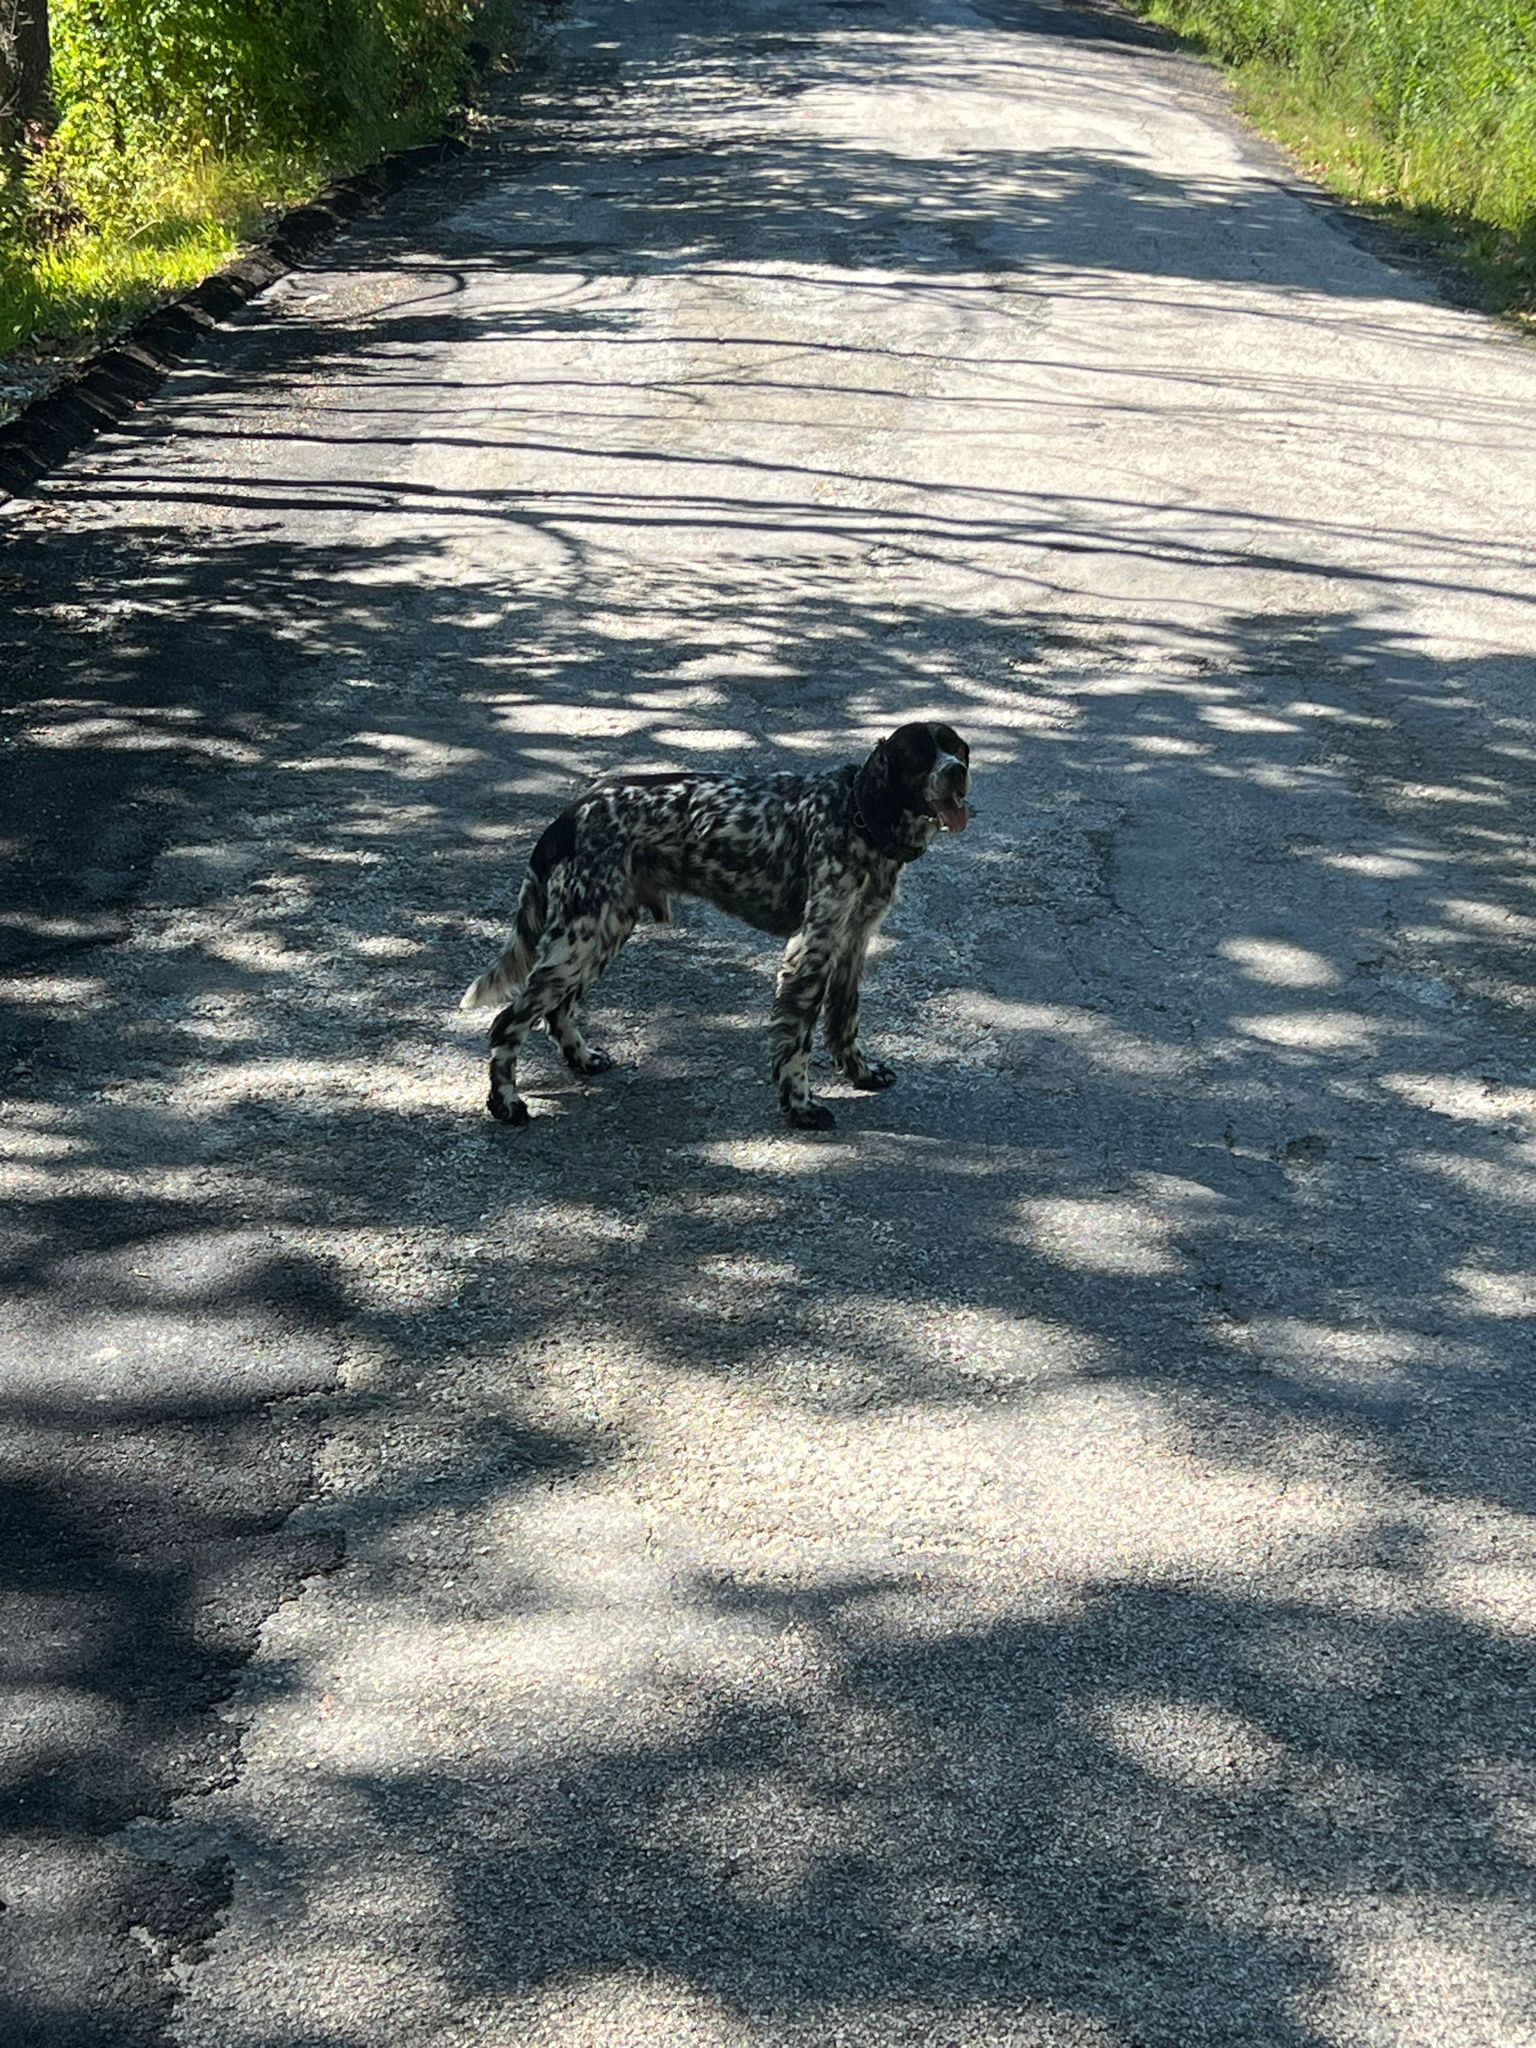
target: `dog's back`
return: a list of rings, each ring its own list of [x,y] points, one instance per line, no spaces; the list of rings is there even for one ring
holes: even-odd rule
[[[588,885],[600,875],[605,891],[627,885],[638,908],[667,923],[673,894],[699,896],[755,927],[780,938],[795,931],[805,911],[808,830],[841,779],[851,783],[852,769],[812,778],[787,773],[758,779],[687,772],[618,773],[591,786],[548,824],[533,848],[508,944],[492,968],[468,988],[459,1007],[476,1008],[506,1001],[525,980],[552,906],[567,894],[572,873]]]

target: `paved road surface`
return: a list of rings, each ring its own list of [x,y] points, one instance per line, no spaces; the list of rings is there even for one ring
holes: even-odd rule
[[[243,2048],[828,2043],[1101,2048],[1513,2048],[1536,2040],[1536,1555],[1532,1367],[1536,938],[1536,355],[1372,255],[1235,128],[1211,79],[1108,9],[953,0],[582,0],[479,159],[427,182],[241,317],[141,415],[5,520],[8,1151],[5,1611],[15,1832],[4,1871],[8,2043]],[[949,715],[975,746],[979,821],[917,868],[871,977],[870,1036],[904,1068],[891,1095],[835,1100],[835,1138],[782,1134],[763,1069],[770,949],[709,913],[637,939],[598,1006],[622,1072],[578,1085],[538,1052],[528,1132],[485,1121],[477,1030],[451,1006],[500,934],[531,832],[587,776],[620,763],[825,763],[923,712]]]

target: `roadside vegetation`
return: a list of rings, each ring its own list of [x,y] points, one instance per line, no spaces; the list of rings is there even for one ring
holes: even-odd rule
[[[1431,239],[1444,254],[1480,275],[1494,304],[1530,322],[1536,321],[1536,0],[1134,0],[1140,11],[1233,69],[1244,111],[1288,147],[1320,183]]]
[[[437,133],[467,88],[475,60],[499,53],[513,38],[531,0],[220,0],[0,0],[0,355],[75,352],[218,267],[273,213],[311,194],[331,177]]]

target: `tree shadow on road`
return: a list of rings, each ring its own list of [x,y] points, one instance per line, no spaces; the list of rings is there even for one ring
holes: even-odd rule
[[[1228,619],[1167,661],[1021,613],[971,624],[959,663],[945,613],[853,622],[811,602],[780,624],[802,676],[726,699],[738,745],[654,642],[540,648],[546,697],[508,685],[505,631],[422,577],[430,545],[369,560],[367,602],[322,603],[337,557],[221,542],[170,572],[186,602],[155,602],[164,674],[188,667],[179,620],[267,665],[304,662],[335,696],[333,740],[251,729],[216,801],[225,832],[169,839],[110,982],[95,951],[44,950],[12,994],[12,1127],[28,1176],[7,1288],[110,1347],[137,1344],[151,1397],[101,1371],[101,1420],[136,1430],[143,1405],[197,1456],[242,1456],[273,1424],[291,1326],[298,1383],[324,1387],[342,1352],[370,1369],[335,1414],[405,1417],[404,1458],[342,1484],[341,1518],[385,1610],[451,1617],[463,1603],[407,1563],[443,1503],[468,1521],[533,1488],[585,1491],[633,1452],[635,1376],[867,1427],[879,1416],[1017,1417],[1071,1464],[1051,1413],[1084,1388],[1149,1405],[1147,1569],[1082,1576],[1059,1614],[1018,1551],[1013,1608],[977,1634],[932,1626],[950,1596],[941,1557],[872,1587],[841,1587],[825,1559],[676,1591],[694,1616],[760,1614],[744,1668],[770,1663],[773,1630],[810,1640],[815,1682],[758,1705],[735,1683],[691,1688],[680,1734],[579,1743],[555,1768],[336,1780],[433,1855],[433,1940],[481,2001],[686,1996],[788,2038],[836,2025],[1003,2041],[1024,2010],[1046,2040],[1088,2021],[1142,2042],[1334,2039],[1328,1999],[1376,1996],[1341,1960],[1369,1898],[1389,1974],[1415,1941],[1516,1943],[1530,1908],[1529,1861],[1504,1843],[1529,1763],[1526,1652],[1503,1603],[1532,1501],[1527,1370],[1529,741],[1476,709],[1502,675],[1441,666],[1354,616]],[[963,666],[940,701],[978,743],[983,820],[917,869],[872,978],[869,1028],[901,1056],[903,1086],[878,1102],[844,1099],[830,1144],[778,1138],[760,1074],[769,953],[712,916],[635,945],[602,1000],[634,1078],[532,1093],[545,1114],[519,1139],[478,1120],[478,1052],[444,1034],[441,1012],[492,936],[527,836],[566,787],[620,757],[754,756],[823,759],[839,729],[926,708],[941,663]],[[54,1597],[98,1628],[74,1681],[97,1697],[140,1700],[152,1669],[202,1669],[193,1720],[234,1667],[194,1638],[226,1537],[183,1518],[129,1582],[99,1487],[55,1503],[91,1540]],[[1226,1586],[1160,1550],[1158,1464],[1173,1457],[1275,1500],[1351,1473],[1380,1507]],[[254,1352],[254,1404],[204,1416],[165,1330],[179,1315],[197,1341]],[[43,1366],[43,1395],[9,1413],[26,1484],[42,1485],[80,1394]],[[561,1359],[587,1331],[626,1369],[575,1428]],[[1044,1475],[1004,1450],[979,1483],[1038,1532]],[[492,1602],[506,1618],[558,1601],[556,1561],[530,1553]],[[162,1524],[177,1467],[159,1464],[132,1511]],[[1240,862],[1274,867],[1274,912],[1255,918]],[[732,1846],[730,1814],[749,1843],[783,1837],[782,1869]],[[210,815],[195,746],[183,817]],[[156,1806],[135,1777],[122,1811]],[[221,1246],[205,1279],[189,1246]],[[136,1660],[108,1647],[132,1623]]]
[[[1411,1998],[1412,1947],[1453,1949],[1472,1921],[1494,1974],[1518,1964],[1533,1895],[1529,1859],[1505,1838],[1500,1782],[1524,1749],[1530,1648],[1455,1621],[1338,1614],[1276,1587],[1229,1593],[1190,1584],[1088,1583],[1069,1612],[1025,1613],[979,1629],[933,1630],[941,1579],[807,1587],[739,1584],[696,1589],[701,1609],[755,1633],[758,1670],[814,1659],[829,1681],[818,1701],[744,1686],[708,1709],[671,1701],[653,1743],[563,1753],[476,1774],[397,1772],[354,1783],[386,1838],[410,1837],[428,1877],[407,1916],[435,1917],[437,1967],[462,1984],[466,2009],[626,2032],[687,2014],[703,2037],[977,2042],[1314,2043],[1334,2038],[1351,2000]],[[1415,1581],[1415,1560],[1381,1549],[1325,1561],[1356,1590]],[[1457,2009],[1470,2038],[1483,2037],[1509,1987],[1462,1987]],[[1433,1675],[1454,1669],[1459,1686],[1448,1702]]]

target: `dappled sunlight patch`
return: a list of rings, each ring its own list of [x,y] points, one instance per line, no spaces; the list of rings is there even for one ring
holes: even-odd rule
[[[1406,1885],[1400,1895],[1372,1896],[1366,1913],[1358,1896],[1346,1893],[1328,1919],[1330,1971],[1324,1986],[1309,1991],[1299,1987],[1292,1998],[1298,2021],[1324,2040],[1382,2048],[1425,2048],[1426,2042],[1462,2048],[1513,2048],[1530,2040],[1530,1983],[1536,1956],[1528,1916],[1514,1900],[1501,1896],[1456,1898],[1423,1883]]]
[[[430,740],[415,734],[365,730],[352,734],[349,743],[352,747],[374,753],[381,757],[378,763],[353,759],[344,764],[353,772],[369,772],[376,766],[383,767],[404,782],[431,780],[474,766],[485,758],[482,750]]]
[[[1503,872],[1506,880],[1523,889],[1531,886],[1533,873],[1536,869],[1536,846],[1518,832],[1500,831],[1485,827],[1463,825],[1456,832],[1456,842],[1470,851],[1465,863],[1477,869],[1497,865]]]
[[[897,1640],[930,1640],[957,1603],[974,1616],[1031,1612],[1109,1575],[1143,1583],[1169,1573],[1197,1573],[1214,1585],[1245,1585],[1257,1556],[1306,1552],[1355,1529],[1360,1511],[1353,1494],[1207,1460],[1154,1404],[1113,1385],[1079,1334],[1000,1317],[970,1343],[1027,1352],[1036,1368],[1013,1382],[1027,1398],[976,1405],[942,1398],[888,1405],[812,1406],[758,1384],[662,1381],[623,1483],[641,1500],[680,1514],[715,1570],[800,1585],[823,1575],[898,1573],[855,1630]],[[942,1355],[937,1337],[913,1342],[917,1361]]]
[[[110,752],[171,753],[194,755],[233,766],[257,764],[262,758],[261,749],[227,734],[209,733],[195,713],[181,706],[140,707],[131,714],[117,711],[91,716],[75,705],[54,707],[44,704],[39,709],[57,708],[70,714],[56,722],[31,725],[25,735],[28,745],[51,751],[86,750]]]
[[[1238,700],[1239,693],[1230,687],[1202,680],[1183,680],[1166,674],[1153,676],[1134,671],[1130,673],[1116,672],[1079,681],[1074,691],[1077,700],[1105,702],[1113,705],[1123,700],[1133,704],[1138,717],[1154,711],[1166,720],[1222,702]]]
[[[1324,1055],[1350,1054],[1359,1057],[1373,1051],[1385,1028],[1376,1020],[1356,1014],[1310,1010],[1233,1017],[1232,1024],[1238,1032],[1267,1044],[1291,1051]]]
[[[1536,1646],[1536,1533],[1529,1519],[1491,1516],[1487,1528],[1475,1528],[1470,1538],[1452,1528],[1436,1552],[1428,1578],[1429,1591],[1444,1611],[1470,1624]]]
[[[1131,1277],[1160,1277],[1183,1271],[1188,1257],[1177,1241],[1180,1231],[1216,1224],[1230,1205],[1206,1185],[1163,1175],[1136,1175],[1132,1193],[1094,1197],[1050,1197],[1025,1200],[1016,1205],[1023,1239],[1045,1258],[1073,1270]]]
[[[1214,1703],[1172,1698],[1112,1701],[1086,1710],[1085,1718],[1096,1734],[1150,1777],[1186,1792],[1236,1795],[1275,1784],[1285,1770],[1289,1751],[1271,1732],[1247,1715]]]
[[[64,1176],[89,1160],[95,1148],[93,1138],[78,1128],[74,1115],[50,1105],[23,1103],[11,1099],[0,1113],[0,1188],[10,1202],[27,1199],[47,1200],[58,1189]]]
[[[243,974],[270,978],[280,976],[290,979],[322,964],[325,955],[316,947],[300,947],[281,929],[248,928],[205,938],[200,949],[208,958],[239,969]],[[280,906],[273,905],[272,915],[280,915]]]
[[[777,1629],[770,1611],[712,1598],[698,1575],[712,1532],[675,1514],[658,1527],[655,1507],[586,1473],[528,1489],[507,1472],[477,1499],[456,1478],[451,1463],[441,1471],[394,1474],[395,1495],[371,1497],[365,1486],[337,1505],[365,1534],[374,1624],[361,1640],[342,1634],[313,1657],[294,1690],[294,1716],[307,1724],[307,1747],[327,1772],[373,1770],[389,1775],[455,1762],[465,1712],[490,1731],[521,1771],[599,1750],[639,1718],[651,1743],[687,1743],[735,1698],[765,1708],[824,1690],[824,1661],[813,1635]],[[412,1713],[424,1666],[434,1674],[430,1712]],[[317,1692],[342,1711],[312,1713]],[[445,1538],[453,1543],[451,1563],[440,1559]]]
[[[386,796],[370,801],[357,800],[348,804],[337,819],[337,827],[361,840],[384,841],[391,853],[412,835],[423,832],[444,830],[449,821],[444,808],[434,803],[409,804],[397,796]],[[354,764],[348,762],[329,763],[351,774]],[[359,849],[358,859],[362,860],[367,849]],[[374,772],[384,772],[382,765]]]
[[[1300,728],[1296,722],[1264,714],[1246,705],[1217,703],[1200,707],[1196,714],[1200,721],[1224,732],[1263,735],[1295,734]]]
[[[0,1719],[0,1768],[10,1783],[24,1784],[52,1777],[73,1746],[85,1743],[115,1745],[132,1742],[136,1733],[126,1704],[113,1699],[105,1687],[70,1684],[76,1646],[72,1639],[79,1624],[70,1601],[27,1589],[6,1589],[6,1631],[8,1644],[31,1639],[35,1629],[44,1648],[42,1656],[29,1655],[25,1666],[7,1671],[4,1717]],[[28,1865],[12,1849],[12,1881],[25,1898],[30,1888],[21,1873]],[[57,1658],[58,1671],[48,1670],[50,1648]]]
[[[1305,765],[1291,765],[1251,760],[1240,765],[1212,766],[1208,772],[1216,779],[1246,782],[1256,789],[1300,796],[1320,794],[1342,794],[1342,780],[1333,769]]]
[[[595,2048],[598,2043],[666,2043],[668,2048],[760,2048],[764,2038],[760,2022],[741,2011],[739,1994],[704,1990],[691,1974],[650,1964],[582,1969],[533,1993],[517,1989],[478,2010],[471,2002],[465,2021],[474,2030],[464,2038],[499,2048]]]
[[[504,815],[491,815],[460,820],[458,829],[469,846],[491,848],[500,856],[515,847],[530,848],[535,836],[530,820],[519,806],[508,806]],[[569,788],[563,779],[558,782],[545,772],[523,778],[499,779],[494,792],[497,796],[513,796],[547,800],[553,807],[559,807]]]
[[[787,1131],[768,1135],[704,1141],[686,1146],[681,1156],[695,1158],[702,1163],[767,1178],[797,1181],[817,1179],[833,1166],[857,1164],[859,1153],[852,1133],[841,1137],[819,1134],[814,1143]]]
[[[81,1009],[99,1003],[109,992],[111,984],[99,975],[65,971],[8,974],[5,985],[5,1001],[56,1018],[61,1018]]]
[[[1423,1173],[1442,1178],[1467,1197],[1523,1208],[1536,1207],[1536,1143],[1529,1143],[1498,1162],[1432,1150],[1421,1150],[1413,1154],[1409,1163]]]
[[[1523,764],[1536,764],[1536,745],[1515,741],[1505,740],[1489,742],[1487,751],[1491,754]]]
[[[1344,874],[1377,880],[1407,880],[1420,878],[1444,858],[1429,848],[1415,848],[1399,850],[1390,849],[1369,853],[1317,850],[1314,856],[1320,866]]]
[[[272,1054],[220,1060],[216,1065],[183,1069],[168,1086],[162,1082],[160,1099],[176,1111],[196,1116],[283,1104],[314,1120],[348,1106],[377,1108],[383,1096],[392,1115],[448,1113],[457,1118],[465,1114],[463,1072],[439,1061],[417,1066],[385,1062],[376,1044],[345,1059],[299,1059]],[[209,1032],[215,1042],[223,1037],[222,1023]]]
[[[428,950],[424,944],[397,934],[380,934],[355,938],[349,944],[348,951],[365,959],[375,961],[405,961],[419,958]]]
[[[709,756],[725,753],[737,753],[759,748],[761,743],[754,733],[739,728],[718,726],[703,726],[696,728],[667,726],[658,729],[652,736],[657,745],[688,753],[702,753]]]
[[[1183,758],[1196,759],[1208,756],[1213,750],[1211,746],[1173,735],[1141,734],[1131,736],[1129,743],[1133,752],[1157,758]]]
[[[633,701],[644,708],[661,711],[682,709],[691,704],[700,708],[725,705],[744,680],[792,681],[797,671],[789,661],[775,657],[768,637],[748,633],[728,650],[698,654],[679,659],[674,667],[679,687],[665,692],[633,692]]]
[[[1171,1078],[1183,1071],[1186,1055],[1182,1049],[1152,1042],[1109,1021],[1103,1013],[1078,1006],[1017,1001],[970,990],[960,990],[945,1001],[960,1020],[980,1030],[1020,1038],[1051,1038],[1063,1040],[1092,1067],[1108,1073],[1149,1079]]]
[[[66,946],[83,942],[99,941],[102,935],[102,918],[93,911],[83,911],[79,914],[38,914],[34,912],[8,911],[0,914],[0,931],[23,933],[34,943],[39,940],[59,942]]]
[[[1519,1319],[1536,1316],[1536,1267],[1521,1271],[1495,1270],[1475,1264],[1450,1268],[1446,1278],[1462,1295],[1470,1312],[1476,1316],[1497,1319]]]
[[[79,1261],[66,1253],[34,1258],[30,1267],[38,1306],[25,1333],[5,1342],[4,1375],[13,1412],[51,1418],[66,1429],[159,1418],[174,1422],[221,1413],[234,1416],[260,1403],[317,1392],[335,1381],[331,1359],[308,1342],[307,1322],[327,1299],[326,1278],[261,1232],[237,1227],[213,1237],[204,1232],[159,1249],[140,1244],[107,1260],[78,1313],[66,1316],[58,1296],[79,1286]],[[210,1347],[224,1360],[216,1383],[206,1373]],[[134,1199],[134,1187],[103,1184],[103,1195]],[[58,1354],[56,1341],[67,1331],[68,1351]]]
[[[61,1127],[65,1113],[44,1105],[7,1104],[3,1130],[0,1134],[0,1146],[7,1157],[24,1161],[62,1159],[89,1149],[90,1140],[82,1133]]]
[[[1446,1117],[1505,1131],[1508,1135],[1536,1137],[1536,1086],[1481,1076],[1398,1071],[1381,1074],[1378,1086],[1412,1106]]]
[[[1445,914],[1469,929],[1515,940],[1529,941],[1536,938],[1536,915],[1523,914],[1505,905],[1464,898],[1451,897],[1440,899],[1440,907]]]
[[[1506,786],[1489,778],[1469,778],[1467,782],[1455,785],[1406,782],[1400,786],[1400,799],[1411,804],[1460,808],[1508,808],[1510,800]]]
[[[328,844],[296,840],[291,848],[295,858],[322,869],[335,868],[349,871],[381,867],[386,856],[375,847]],[[296,876],[259,878],[253,886],[269,888],[285,881],[291,885],[303,883],[313,888],[312,878]],[[353,814],[367,823],[370,815],[360,805]],[[334,884],[334,877],[322,877],[325,883]]]
[[[1287,717],[1301,719],[1317,719],[1366,730],[1391,731],[1391,723],[1388,719],[1368,714],[1334,703],[1312,699],[1294,699],[1281,707]]]
[[[610,700],[598,704],[561,706],[560,730],[575,739],[580,737],[625,738],[650,731],[655,714],[652,710],[628,707]],[[505,734],[532,733],[546,736],[551,728],[550,707],[546,702],[493,703],[491,707],[495,726]],[[541,761],[572,771],[577,771],[582,761],[570,745],[554,748],[546,745],[524,747],[519,750],[524,761]]]
[[[1291,988],[1337,986],[1343,978],[1334,964],[1317,952],[1290,942],[1258,937],[1246,938],[1239,937],[1223,941],[1218,950],[1252,980],[1261,984]]]
[[[1499,1362],[1462,1338],[1453,1344],[1409,1330],[1384,1327],[1348,1327],[1292,1316],[1255,1317],[1241,1332],[1241,1345],[1264,1361],[1266,1368],[1301,1384],[1340,1394],[1354,1393],[1368,1400],[1396,1398],[1418,1391],[1433,1393],[1436,1373],[1450,1367],[1460,1376],[1481,1371],[1494,1376]]]
[[[845,1302],[818,1304],[814,1320],[822,1339],[829,1338],[848,1354],[850,1391],[857,1397],[863,1382],[871,1391],[893,1378],[892,1363],[899,1364],[900,1378],[943,1399],[967,1394],[1005,1399],[1025,1398],[1032,1390],[1110,1365],[1114,1347],[1063,1320],[968,1306],[958,1302],[909,1300],[902,1306],[900,1326],[886,1341],[897,1357],[890,1363],[868,1355],[859,1333],[881,1316],[884,1303],[874,1293],[854,1291]]]

